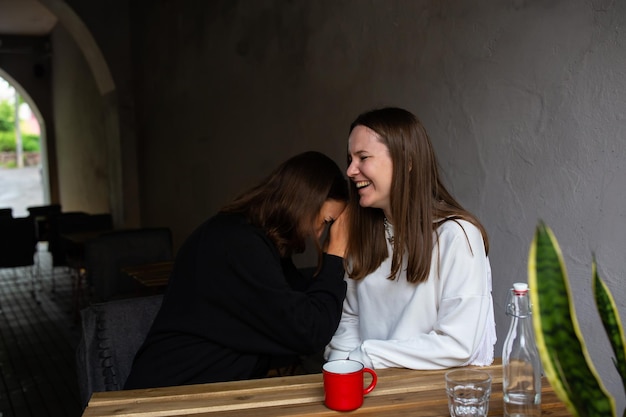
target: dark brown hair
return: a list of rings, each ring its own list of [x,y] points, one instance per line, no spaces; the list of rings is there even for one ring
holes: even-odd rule
[[[221,212],[242,213],[250,223],[262,229],[274,243],[283,257],[304,251],[307,238],[315,237],[314,222],[326,200],[348,201],[347,183],[338,165],[326,155],[311,150],[294,156],[281,164],[263,181],[237,198],[230,204],[222,208]],[[315,239],[318,257],[322,257],[320,243]]]
[[[390,207],[394,229],[394,246],[405,250],[395,250],[393,254],[390,279],[394,279],[398,274],[405,252],[407,257],[407,281],[412,282],[423,282],[427,280],[431,266],[432,253],[434,248],[433,233],[443,222],[462,218],[475,225],[482,234],[486,252],[488,252],[488,239],[486,231],[477,218],[466,210],[454,199],[441,182],[436,157],[429,138],[421,122],[411,113],[405,110],[391,107],[370,111],[359,115],[350,127],[350,133],[357,126],[362,125],[374,131],[380,141],[387,147],[393,164],[392,185],[390,192]],[[385,241],[384,214],[380,209],[361,207],[358,203],[359,197],[355,184],[350,185],[350,234],[348,248],[348,258],[351,266],[350,275],[352,279],[360,279],[375,271],[389,255]]]

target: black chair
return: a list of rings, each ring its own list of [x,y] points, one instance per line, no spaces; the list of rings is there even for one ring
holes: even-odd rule
[[[70,267],[67,261],[68,257],[67,255],[66,244],[61,235],[61,230],[71,230],[71,225],[75,223],[80,223],[81,218],[88,216],[86,212],[64,212],[60,213],[54,213],[49,216],[47,233],[48,243],[48,251],[51,255],[52,259],[52,276],[51,280],[52,286],[51,291],[55,293],[56,287],[56,273],[55,269],[59,267],[69,270]],[[75,285],[78,275],[80,271],[73,269],[69,271],[72,278],[72,284]],[[76,316],[79,312],[75,311]]]
[[[66,264],[75,269],[79,269],[84,267],[84,246],[85,242],[101,234],[113,231],[113,222],[111,214],[107,213],[101,214],[89,214],[85,216],[73,216],[61,218],[58,225],[64,252]],[[64,239],[63,235],[71,235],[78,234],[82,236],[79,240]]]
[[[76,361],[82,406],[86,406],[93,392],[122,390],[130,371],[134,357],[145,338],[161,305],[163,295],[131,298],[92,305],[80,311],[81,321],[81,337],[76,353]]]
[[[84,256],[84,246],[88,236],[78,240],[68,239],[68,236],[77,234],[81,235],[96,236],[113,230],[113,221],[111,213],[91,214],[83,212],[63,212],[51,217],[50,224],[48,249],[52,256],[53,273],[52,278],[52,292],[55,292],[56,279],[55,268],[60,267],[68,268],[72,283],[73,311],[75,319],[78,320],[81,298],[84,294],[83,282],[85,273]]]
[[[60,266],[64,267],[68,267],[66,252],[65,243],[62,237],[62,233],[70,233],[80,228],[81,227],[74,225],[80,225],[84,223],[84,218],[90,215],[84,212],[77,211],[75,212],[68,212],[58,213],[50,216],[48,235],[48,250],[52,256],[52,266],[56,267]]]
[[[31,278],[32,286],[32,295],[36,300],[36,279],[38,276],[38,272],[33,272],[35,264],[35,254],[37,247],[37,243],[34,223],[28,217],[16,218],[0,218],[0,268],[7,268],[30,267],[29,274]]]
[[[52,263],[53,269],[57,267],[67,267],[71,268],[71,274],[74,278],[74,281],[80,280],[80,271],[83,267],[84,251],[84,247],[83,243],[77,244],[63,237],[66,235],[81,233],[101,233],[113,230],[113,222],[111,214],[107,213],[93,215],[83,212],[67,212],[54,215],[50,219],[49,240],[48,249],[52,256]],[[52,292],[55,288],[55,275],[53,270],[52,283]],[[73,286],[77,286],[76,281]]]
[[[31,218],[35,225],[37,239],[39,242],[48,241],[50,222],[51,217],[60,213],[61,213],[61,204],[50,204],[50,205],[26,207],[29,213],[29,217]]]
[[[0,218],[11,218],[13,217],[12,212],[12,208],[0,208]]]
[[[122,271],[123,267],[134,266],[149,263],[172,260],[173,254],[171,232],[169,228],[139,228],[141,229],[123,230],[115,231],[101,235],[85,243],[85,267],[87,274],[87,281],[97,301],[107,301],[117,296],[117,298],[136,295],[138,284],[132,278]]]
[[[30,218],[25,217],[23,218],[0,218],[0,267],[9,267],[34,266],[34,256],[36,249],[35,227]]]

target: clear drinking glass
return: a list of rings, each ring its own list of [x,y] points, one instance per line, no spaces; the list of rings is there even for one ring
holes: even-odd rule
[[[486,417],[488,412],[492,378],[488,372],[475,369],[469,369],[463,368],[448,371],[445,375],[446,389],[448,397],[449,410],[451,417]]]

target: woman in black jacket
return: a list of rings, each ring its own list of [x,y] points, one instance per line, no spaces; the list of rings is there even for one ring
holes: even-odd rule
[[[258,185],[242,195],[196,229],[179,250],[164,301],[143,345],[136,356],[124,389],[142,388],[257,378],[265,376],[270,369],[293,364],[299,356],[321,352],[332,336],[339,323],[345,291],[343,258],[347,240],[346,223],[342,215],[348,196],[346,181],[335,162],[319,152],[305,152],[286,161]],[[317,248],[319,261],[314,277],[304,277],[292,262],[290,255],[304,251],[306,241],[313,241]],[[323,246],[320,239],[329,224],[328,237]]]

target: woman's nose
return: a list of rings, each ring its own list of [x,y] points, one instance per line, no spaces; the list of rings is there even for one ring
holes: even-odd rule
[[[346,171],[346,175],[349,177],[353,177],[357,175],[358,174],[358,170],[354,161],[350,163]]]

